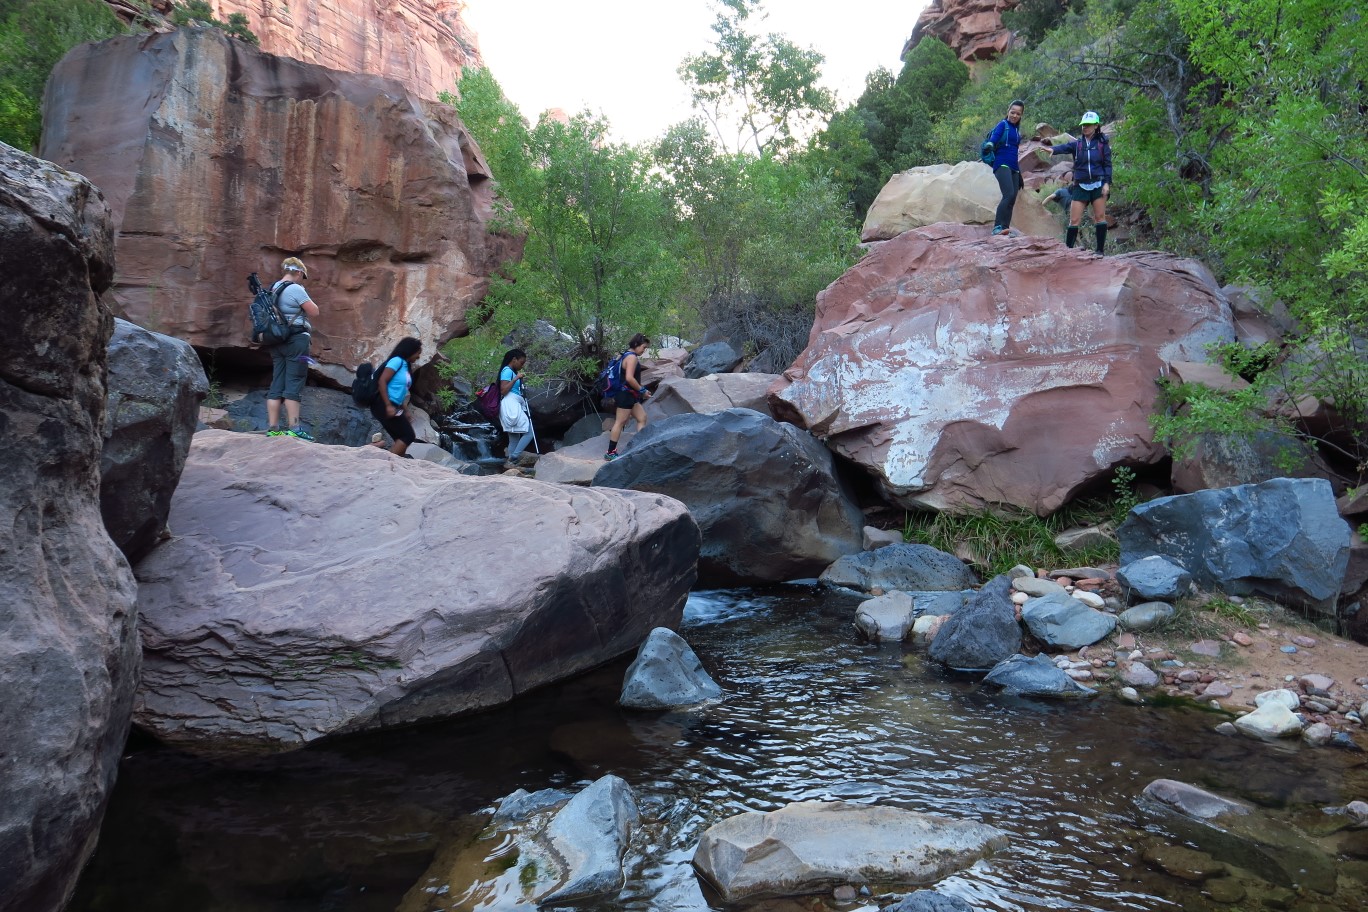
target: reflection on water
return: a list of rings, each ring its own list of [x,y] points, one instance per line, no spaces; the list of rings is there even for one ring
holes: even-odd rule
[[[1368,796],[1368,775],[1361,755],[1251,742],[1213,734],[1213,717],[1192,710],[1132,708],[1109,699],[1059,704],[1010,699],[927,666],[916,653],[861,643],[853,632],[854,603],[802,588],[695,593],[681,631],[727,694],[725,701],[693,713],[632,713],[616,707],[626,660],[484,716],[319,746],[294,755],[224,766],[146,745],[124,761],[97,853],[70,908],[79,912],[275,912],[279,910],[393,911],[440,855],[473,838],[495,800],[519,788],[576,787],[612,772],[635,787],[645,823],[629,860],[629,886],[615,901],[576,906],[586,910],[699,910],[719,907],[699,886],[688,861],[703,830],[728,815],[809,799],[845,799],[981,820],[1010,832],[1013,849],[940,885],[984,910],[1147,910],[1264,908],[1260,886],[1246,877],[1250,898],[1234,906],[1215,903],[1201,889],[1154,870],[1140,858],[1144,846],[1168,836],[1137,818],[1132,800],[1151,779],[1169,777],[1259,803],[1288,818]],[[1361,909],[1366,863],[1341,858],[1340,892],[1320,906],[1294,899],[1292,909]],[[828,908],[825,900],[755,905],[766,910]],[[875,909],[877,899],[865,898],[841,909]]]

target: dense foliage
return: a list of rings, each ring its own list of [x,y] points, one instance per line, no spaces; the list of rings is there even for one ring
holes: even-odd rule
[[[0,140],[23,151],[36,151],[41,135],[41,107],[45,83],[54,66],[68,50],[80,43],[104,39],[125,32],[124,26],[102,0],[0,0]]]
[[[240,12],[231,13],[226,22],[216,19],[208,0],[186,0],[185,4],[173,4],[169,17],[172,24],[179,26],[198,26],[216,28],[231,36],[254,46],[260,45],[257,36],[250,30],[246,15]]]

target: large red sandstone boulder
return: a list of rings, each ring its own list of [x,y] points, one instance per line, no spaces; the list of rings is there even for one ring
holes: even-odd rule
[[[1046,516],[1120,465],[1149,465],[1165,456],[1148,425],[1158,391],[1155,382],[1171,361],[1202,359],[1207,343],[1233,339],[1231,310],[1201,264],[1152,252],[1102,258],[1043,238],[987,238],[982,228],[940,223],[882,243],[818,297],[815,324],[806,350],[770,391],[774,414],[808,429],[877,477],[887,497],[905,507],[967,512],[1000,504]]]
[[[992,227],[1002,193],[991,170],[980,161],[953,164],[938,164],[913,168],[894,175],[882,189],[868,211],[861,235],[863,241],[887,240],[910,229],[943,222],[953,222]],[[1024,191],[1019,193],[1013,209],[1012,227],[1024,234],[1046,237],[1062,237],[1064,230],[1063,215],[1049,211],[1035,193]]]
[[[172,33],[125,37],[76,48],[59,63],[48,84],[41,156],[87,175],[106,194],[117,230],[119,272],[114,288],[115,311],[132,322],[228,356],[246,344],[247,273],[275,279],[283,256],[298,253],[311,268],[306,287],[323,312],[315,322],[313,353],[339,381],[359,360],[378,360],[404,335],[420,337],[429,353],[449,337],[466,332],[466,309],[484,295],[491,271],[509,255],[509,243],[487,230],[493,189],[478,149],[449,107],[423,102],[393,80],[349,74],[262,53],[213,29],[182,29]]]
[[[100,298],[114,276],[113,238],[105,202],[87,180],[0,144],[0,295],[7,331],[0,335],[0,606],[0,888],[0,910],[55,912],[63,907],[94,844],[127,735],[139,664],[133,573],[105,530],[100,508],[100,459],[105,400],[106,346],[113,320]]]
[[[373,447],[346,448],[222,431],[196,433],[168,519],[172,536],[138,564],[138,601],[145,660],[134,721],[159,738],[199,752],[234,753],[292,750],[324,736],[410,724],[490,708],[633,651],[656,626],[676,627],[696,572],[700,531],[683,504],[662,495],[553,485],[524,479],[468,477],[423,460],[402,460]]]
[[[996,59],[1012,47],[1013,34],[1002,23],[1001,14],[1018,6],[1020,0],[931,0],[922,12],[907,44],[909,48],[926,36],[938,38],[958,54],[959,58],[966,63]]]

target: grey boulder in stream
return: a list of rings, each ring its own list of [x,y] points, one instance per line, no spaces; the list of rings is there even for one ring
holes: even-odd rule
[[[986,824],[887,807],[873,807],[846,802],[807,801],[790,804],[772,813],[748,812],[722,820],[705,831],[693,859],[694,868],[729,902],[761,897],[824,893],[841,884],[889,884],[922,885],[932,883],[966,868],[987,855],[1008,847],[1007,833]]]

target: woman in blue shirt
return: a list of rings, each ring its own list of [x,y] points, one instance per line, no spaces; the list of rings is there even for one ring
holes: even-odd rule
[[[516,462],[529,444],[533,442],[534,437],[529,408],[523,395],[523,372],[527,359],[526,353],[519,347],[505,353],[499,374],[501,403],[500,408],[500,421],[502,429],[509,435],[505,469],[518,469]]]
[[[1020,122],[1024,112],[1024,101],[1014,100],[1010,104],[1006,115],[991,132],[984,146],[991,146],[993,155],[991,166],[1001,192],[1001,199],[995,214],[994,235],[1006,233],[1010,227],[1015,201],[1023,185],[1019,164]]]
[[[1096,112],[1088,111],[1080,119],[1081,137],[1070,142],[1051,146],[1050,155],[1069,154],[1073,156],[1072,184],[1069,189],[1072,200],[1065,244],[1071,248],[1076,245],[1085,207],[1091,206],[1093,213],[1097,254],[1104,254],[1109,225],[1106,219],[1105,206],[1109,194],[1112,175],[1112,161],[1109,143],[1100,126],[1100,117]]]
[[[404,458],[414,458],[405,451],[417,438],[407,412],[407,408],[412,382],[412,368],[420,356],[422,348],[421,340],[411,337],[404,337],[395,347],[382,366],[377,383],[379,393],[371,406],[371,412],[394,441],[389,451]]]

